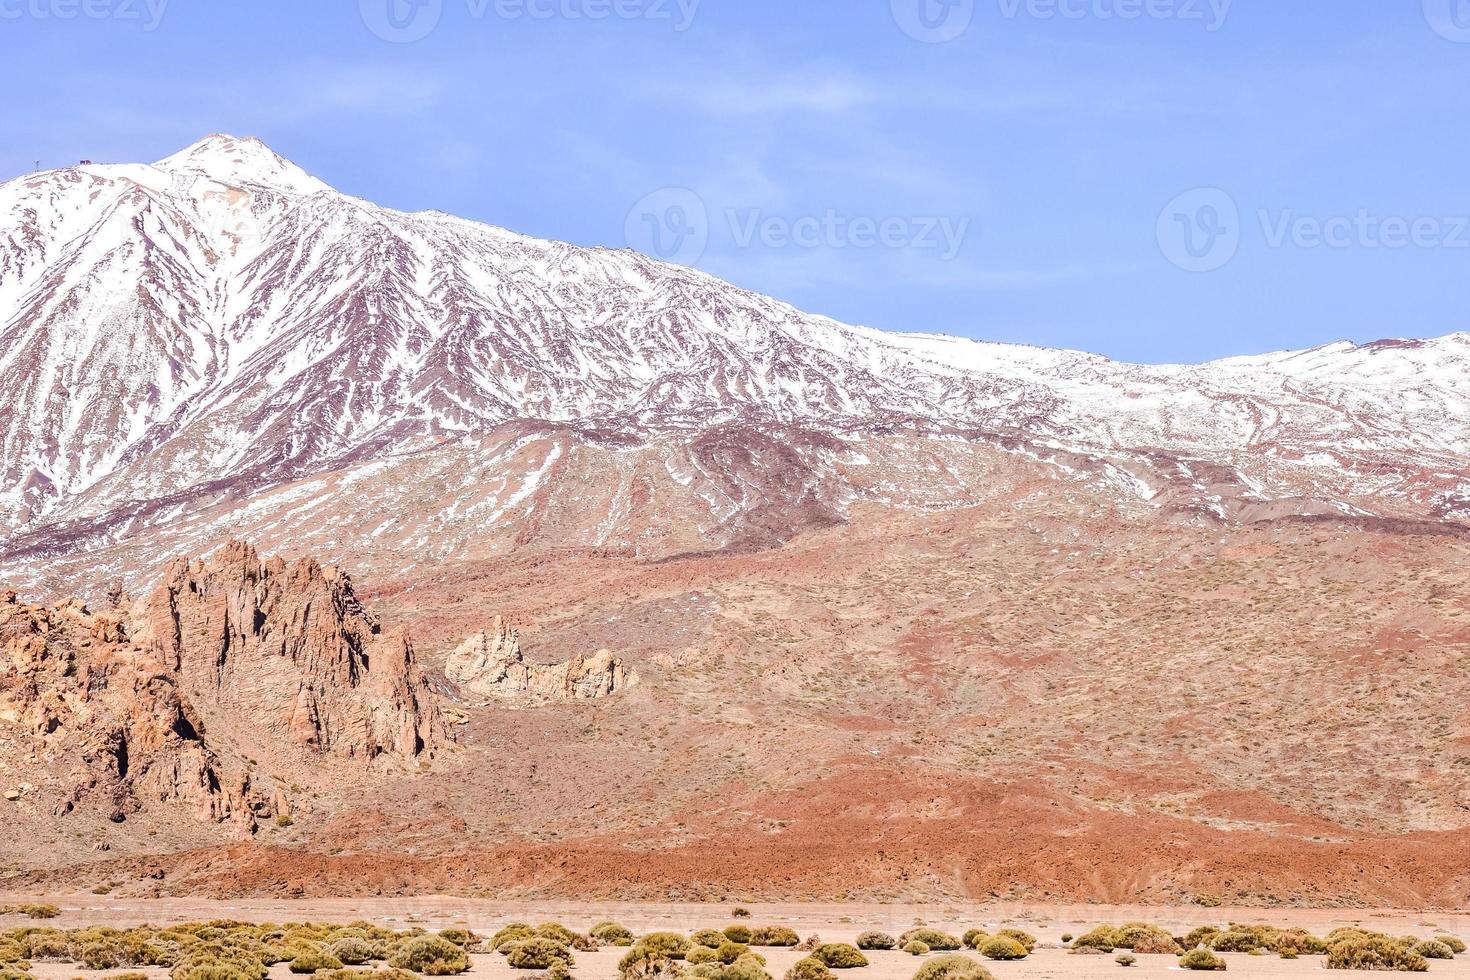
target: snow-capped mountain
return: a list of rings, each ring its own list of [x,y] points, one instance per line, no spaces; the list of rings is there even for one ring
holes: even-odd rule
[[[1359,512],[1446,517],[1470,507],[1470,335],[1325,348],[1191,366],[1137,367],[1093,355],[850,327],[627,250],[590,249],[534,239],[435,212],[403,214],[339,193],[254,140],[214,136],[153,165],[89,165],[25,175],[0,185],[0,557],[15,562],[161,534],[180,547],[230,526],[332,525],[336,552],[371,546],[449,555],[473,540],[652,547],[650,534],[671,548],[777,538],[810,524],[842,520],[856,500],[930,507],[973,502],[984,483],[1014,489],[1038,478],[1132,507],[1229,520],[1302,512]]]

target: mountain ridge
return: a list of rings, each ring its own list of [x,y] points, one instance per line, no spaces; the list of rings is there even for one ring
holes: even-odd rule
[[[310,478],[353,480],[367,467],[445,448],[506,483],[495,513],[516,523],[506,548],[542,540],[547,499],[572,493],[549,485],[570,455],[597,456],[610,440],[638,447],[640,493],[665,500],[697,528],[675,550],[780,541],[808,526],[812,507],[839,523],[863,500],[928,507],[949,493],[915,492],[914,463],[938,452],[960,486],[974,467],[1040,471],[1072,492],[1079,472],[1093,494],[1127,511],[1164,501],[1198,519],[1234,520],[1260,512],[1454,519],[1469,513],[1463,463],[1470,445],[1470,335],[1329,346],[1186,365],[1130,365],[1093,354],[849,326],[637,253],[547,242],[436,212],[399,213],[335,191],[256,140],[214,135],[153,165],[97,164],[22,176],[0,186],[0,395],[8,416],[0,431],[0,574],[19,559],[129,544],[156,532],[163,514],[192,517],[229,499],[237,508]],[[647,531],[620,517],[638,498],[606,501],[607,514],[569,536],[581,544],[646,546]],[[145,546],[150,556],[197,551],[214,537]],[[434,522],[466,505],[455,498],[417,521],[431,540]],[[908,440],[865,474],[881,440]],[[720,461],[699,458],[712,438]],[[498,446],[474,460],[474,442]]]

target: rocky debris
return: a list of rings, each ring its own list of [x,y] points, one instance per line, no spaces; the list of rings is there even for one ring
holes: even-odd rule
[[[449,656],[445,669],[446,676],[466,693],[494,699],[541,702],[592,700],[613,695],[637,684],[639,679],[636,671],[609,651],[601,650],[589,658],[580,655],[566,662],[545,665],[527,661],[521,648],[519,633],[497,616],[488,629],[472,635]]]
[[[142,618],[151,648],[162,662],[177,672],[182,685],[207,722],[246,733],[249,744],[263,752],[287,744],[312,753],[367,761],[385,755],[407,759],[431,753],[447,740],[445,724],[406,635],[385,633],[376,618],[362,606],[346,573],[307,559],[288,564],[278,557],[263,561],[247,543],[229,542],[207,561],[174,560],[159,587],[143,602]]]

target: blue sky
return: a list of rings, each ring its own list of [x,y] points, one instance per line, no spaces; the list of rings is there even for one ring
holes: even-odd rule
[[[658,240],[687,246],[675,256],[737,283],[852,323],[1087,349],[1135,361],[1186,361],[1340,340],[1435,335],[1470,328],[1464,300],[1470,249],[1470,0],[411,0],[0,0],[0,81],[10,95],[0,121],[0,175],[76,162],[155,160],[214,130],[256,136],[339,188],[397,208],[440,209],[535,235],[591,245],[655,247],[652,231],[699,233]]]

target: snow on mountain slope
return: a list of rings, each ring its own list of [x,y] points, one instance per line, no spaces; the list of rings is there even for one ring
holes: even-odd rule
[[[992,452],[1129,501],[1242,519],[1241,503],[1287,502],[1270,513],[1323,509],[1446,517],[1461,513],[1470,494],[1470,335],[1239,358],[1198,366],[1131,366],[1088,354],[853,328],[626,250],[589,249],[537,240],[434,212],[405,215],[336,192],[254,140],[215,135],[153,165],[92,165],[20,176],[0,188],[0,552],[29,557],[113,541],[326,475],[386,464],[409,482],[419,470],[392,461],[453,450],[478,478],[521,487],[480,513],[487,530],[512,520],[517,543],[550,533],[543,508],[567,458],[588,462],[613,444],[640,457],[636,480],[599,521],[629,522],[634,500],[673,493],[707,542],[724,545],[757,527],[777,541],[815,513],[839,521],[856,499],[939,506],[928,492],[914,492],[905,453],[924,459],[938,440],[961,440],[993,466]],[[524,486],[500,449],[467,463],[495,432],[537,444]],[[893,476],[856,480],[842,461],[876,454],[888,461]],[[451,498],[416,521],[429,529],[463,509]],[[876,445],[901,433],[907,446]],[[715,471],[709,486],[689,474]]]

